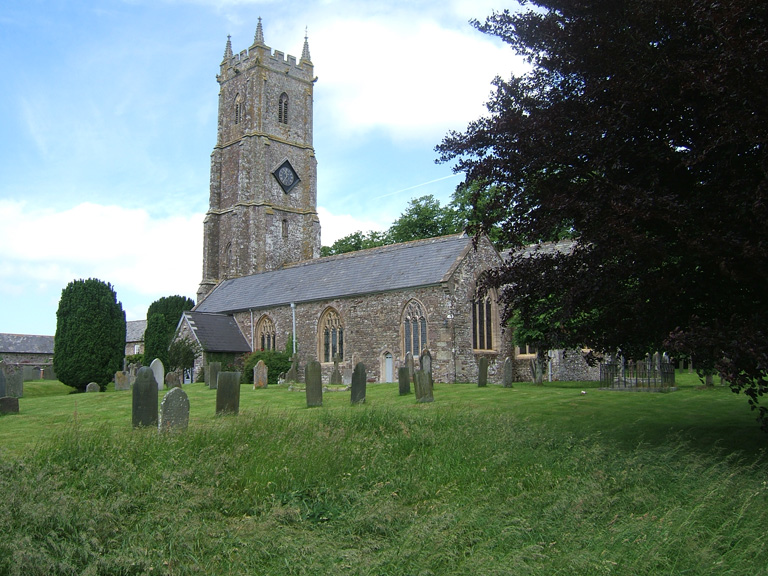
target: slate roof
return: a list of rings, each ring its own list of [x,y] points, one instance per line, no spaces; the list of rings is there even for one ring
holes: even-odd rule
[[[205,352],[228,352],[243,353],[252,351],[250,347],[233,317],[228,315],[194,312],[186,311],[183,318],[189,325]]]
[[[4,333],[0,335],[0,354],[5,353],[12,354],[45,354],[52,355],[54,351],[54,336],[34,335],[25,335]]]
[[[194,309],[198,312],[215,313],[230,312],[305,302],[435,285],[447,280],[460,260],[472,246],[472,238],[461,234],[397,244],[307,261],[281,269],[223,281]]]
[[[147,320],[126,321],[126,343],[135,342],[142,342],[144,339],[144,335],[147,324]]]

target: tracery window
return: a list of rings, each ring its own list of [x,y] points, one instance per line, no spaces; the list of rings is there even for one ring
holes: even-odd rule
[[[477,298],[473,301],[472,310],[473,344],[473,349],[478,350],[495,350],[495,338],[494,334],[495,328],[495,304],[491,295],[488,294]]]
[[[257,342],[261,350],[276,350],[276,333],[273,321],[269,317],[265,316],[258,323],[256,334],[257,334]]]
[[[412,300],[406,305],[403,316],[403,326],[404,344],[403,349],[406,354],[410,352],[414,358],[419,356],[422,350],[427,347],[427,320],[422,304],[416,300]]]
[[[319,356],[323,362],[332,362],[337,355],[343,361],[344,353],[344,331],[339,314],[335,309],[329,308],[323,314],[318,325],[319,349]]]
[[[279,98],[278,117],[278,121],[284,124],[288,124],[288,96],[286,93],[282,93]]]

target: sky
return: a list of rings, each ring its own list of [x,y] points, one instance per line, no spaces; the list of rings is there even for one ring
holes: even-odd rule
[[[149,305],[158,298],[177,294],[194,298],[202,275],[203,218],[208,207],[211,153],[216,142],[218,95],[217,75],[229,34],[234,53],[250,47],[260,16],[267,46],[300,58],[306,34],[317,80],[314,93],[314,146],[317,158],[318,204],[323,246],[355,231],[386,230],[412,199],[431,194],[445,205],[463,177],[448,164],[436,164],[435,148],[450,130],[463,131],[469,122],[485,115],[494,77],[523,73],[525,64],[501,40],[481,33],[469,24],[507,6],[493,0],[322,0],[317,2],[276,0],[4,0],[0,5],[0,333],[54,335],[60,292],[74,279],[97,278],[112,285],[129,321],[144,319]]]

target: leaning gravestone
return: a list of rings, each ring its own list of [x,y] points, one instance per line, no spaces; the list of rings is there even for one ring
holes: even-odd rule
[[[5,396],[10,397],[19,398],[23,398],[23,371],[15,366],[6,365],[4,368],[5,372]]]
[[[0,397],[0,414],[14,414],[19,413],[19,399],[15,397]]]
[[[0,362],[0,398],[6,396],[6,383],[5,370],[2,362]]]
[[[307,407],[321,407],[323,402],[322,379],[321,364],[316,360],[309,361],[305,369],[306,395]]]
[[[365,367],[363,363],[358,363],[355,367],[352,377],[351,386],[351,404],[360,404],[365,402],[366,392],[366,380],[367,376]]]
[[[254,367],[253,372],[254,389],[263,388],[268,388],[268,366],[260,359]]]
[[[411,392],[410,387],[410,383],[411,379],[410,372],[408,366],[403,366],[398,369],[399,395],[409,395]]]
[[[173,387],[164,397],[161,403],[160,412],[160,419],[158,427],[160,431],[181,430],[186,430],[188,426],[190,409],[189,399],[187,393],[180,387]]]
[[[486,356],[481,356],[478,361],[478,387],[487,387],[488,371],[488,360]]]
[[[427,374],[429,379],[430,389],[434,388],[433,387],[432,364],[432,357],[429,349],[425,348],[421,353],[420,358],[420,367],[423,372]]]
[[[94,382],[90,382],[86,387],[86,391],[87,393],[94,392],[98,392],[100,391],[100,387],[98,383]]]
[[[209,389],[216,389],[217,387],[218,377],[221,370],[221,362],[210,362],[205,371],[205,382]]]
[[[158,385],[155,379],[153,371],[148,367],[141,367],[138,372],[133,388],[132,395],[132,423],[133,427],[150,426],[156,426],[158,422]]]
[[[291,358],[291,367],[286,373],[285,379],[287,382],[291,382],[295,383],[299,381],[298,374],[299,369],[298,364],[298,357],[295,353]]]
[[[220,372],[218,376],[216,400],[216,414],[239,414],[240,389],[240,384],[241,372]]]
[[[158,389],[161,390],[164,388],[165,378],[165,370],[162,361],[158,358],[156,358],[151,361],[150,368],[153,372],[156,381],[158,385]]]
[[[508,356],[505,360],[503,367],[503,387],[508,388],[513,388],[513,371],[512,360]]]
[[[431,380],[428,374],[422,370],[417,370],[414,374],[415,386],[415,390],[417,402],[422,403],[432,402],[434,401],[432,385],[431,384]]]
[[[115,373],[115,390],[117,391],[130,390],[129,373],[126,371],[119,371]]]

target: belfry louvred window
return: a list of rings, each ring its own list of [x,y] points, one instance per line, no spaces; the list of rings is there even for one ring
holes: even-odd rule
[[[288,96],[286,93],[282,93],[279,98],[278,115],[278,122],[284,124],[288,124]]]

